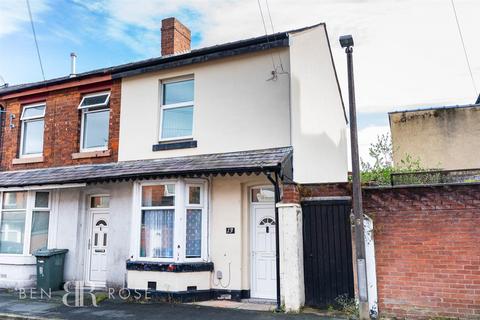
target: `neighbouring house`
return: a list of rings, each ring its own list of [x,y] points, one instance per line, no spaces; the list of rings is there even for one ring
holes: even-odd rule
[[[0,287],[33,287],[36,276],[34,250],[47,247],[67,249],[65,280],[76,280],[93,287],[124,287],[150,291],[159,295],[181,300],[224,298],[236,300],[247,297],[276,299],[280,290],[287,309],[298,310],[304,302],[302,220],[298,186],[347,181],[346,118],[325,24],[190,51],[190,31],[175,18],[162,20],[162,57],[41,82],[0,88],[0,100],[4,113],[1,151],[0,196]]]
[[[440,107],[392,112],[389,115],[392,140],[393,158],[395,166],[402,166],[401,161],[410,156],[414,161],[419,160],[421,166],[427,169],[473,169],[480,168],[480,160],[476,151],[480,148],[480,142],[478,138],[480,134],[480,101],[473,105]]]

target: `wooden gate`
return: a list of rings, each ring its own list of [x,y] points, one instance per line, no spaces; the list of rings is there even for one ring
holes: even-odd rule
[[[351,205],[349,200],[329,200],[327,201],[308,201],[302,203],[303,221],[304,263],[306,305],[319,308],[324,308],[335,304],[335,299],[343,294],[351,298],[354,298],[354,287],[352,257],[352,248],[350,219]]]

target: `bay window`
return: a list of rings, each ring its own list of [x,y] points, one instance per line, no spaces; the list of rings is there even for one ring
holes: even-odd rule
[[[205,210],[206,198],[205,185],[203,181],[189,181],[179,180],[173,182],[140,184],[140,233],[139,258],[148,260],[181,262],[186,261],[200,261],[205,258],[206,238],[206,215]]]
[[[7,254],[28,255],[39,249],[47,248],[50,210],[50,192],[20,191],[22,192],[3,192],[0,198],[1,202],[0,209],[0,254]]]
[[[20,157],[30,157],[41,156],[43,153],[44,129],[45,103],[29,105],[23,107],[21,118],[21,124]]]
[[[186,79],[188,80],[166,81],[162,83],[162,100],[161,113],[160,136],[160,141],[179,140],[192,138],[193,132],[194,89],[194,79]]]
[[[79,108],[82,112],[81,125],[81,131],[80,148],[82,152],[105,150],[108,148],[110,111],[109,106],[110,92],[101,92],[103,93],[98,93],[86,95],[82,98]]]

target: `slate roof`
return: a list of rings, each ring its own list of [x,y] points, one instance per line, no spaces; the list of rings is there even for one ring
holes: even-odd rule
[[[44,185],[74,183],[89,183],[128,180],[160,178],[165,178],[177,176],[193,176],[234,174],[272,172],[285,173],[291,177],[291,172],[284,172],[291,170],[292,148],[287,147],[269,149],[202,155],[149,160],[128,161],[104,164],[84,165],[28,170],[0,172],[0,187],[6,188],[11,187],[21,187],[35,185]]]
[[[73,78],[66,76],[38,82],[14,85],[4,87],[0,87],[0,96],[30,89],[35,89],[72,81],[76,81],[94,76],[111,75],[113,79],[137,74],[182,66],[245,53],[267,50],[278,47],[286,47],[289,45],[288,40],[289,33],[298,32],[316,27],[325,23],[320,23],[315,25],[274,34],[246,39],[202,48],[192,50],[188,52],[174,55],[157,57],[110,67],[79,73]]]

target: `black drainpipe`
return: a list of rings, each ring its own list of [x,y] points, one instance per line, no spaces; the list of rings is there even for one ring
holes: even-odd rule
[[[282,312],[281,303],[281,299],[280,276],[280,240],[279,215],[277,205],[280,201],[280,190],[279,183],[278,174],[279,173],[275,172],[275,179],[272,178],[271,173],[265,173],[268,179],[274,187],[275,201],[275,213],[276,231],[275,235],[276,251],[276,301],[277,305],[276,308],[276,312]]]

